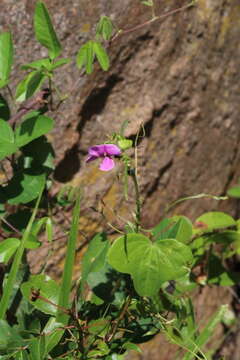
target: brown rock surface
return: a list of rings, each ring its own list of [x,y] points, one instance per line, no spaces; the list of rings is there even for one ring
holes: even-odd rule
[[[57,156],[55,178],[59,182],[85,185],[83,217],[81,226],[87,234],[93,233],[99,225],[100,218],[88,208],[96,204],[96,194],[102,195],[109,206],[119,209],[122,216],[129,217],[132,200],[126,205],[121,194],[121,184],[113,173],[103,174],[96,168],[96,164],[85,165],[86,152],[90,145],[105,141],[106,135],[118,130],[123,120],[129,120],[128,136],[136,134],[141,124],[145,126],[145,136],[141,141],[139,152],[139,171],[143,203],[143,226],[152,226],[163,216],[166,204],[181,197],[204,192],[217,195],[225,194],[227,188],[236,181],[240,173],[240,127],[239,123],[240,103],[240,6],[237,0],[199,0],[196,6],[121,37],[113,43],[109,50],[112,65],[109,72],[104,73],[97,68],[89,78],[81,76],[73,61],[57,74],[56,81],[64,93],[72,94],[55,115],[56,125],[52,135]],[[149,19],[149,10],[136,0],[105,0],[81,2],[77,0],[45,0],[51,13],[64,49],[63,55],[74,58],[81,44],[91,37],[91,29],[101,14],[110,15],[119,27],[130,28]],[[10,28],[13,32],[16,51],[13,78],[14,85],[20,78],[19,65],[47,55],[34,39],[31,25],[34,1],[28,0],[1,0],[0,31]],[[174,213],[182,213],[193,219],[204,211],[220,208],[229,210],[238,217],[235,201],[218,203],[213,200],[192,200],[174,209]],[[168,348],[164,354],[165,345],[154,339],[154,351],[151,344],[146,345],[144,353],[139,359],[173,359],[173,353]],[[183,5],[183,0],[159,0],[156,12],[160,14]],[[51,262],[51,273],[58,273],[64,256],[64,242],[58,242],[55,247],[60,250]],[[205,289],[212,302],[211,307],[205,304],[206,312],[217,307],[222,296],[211,289]]]

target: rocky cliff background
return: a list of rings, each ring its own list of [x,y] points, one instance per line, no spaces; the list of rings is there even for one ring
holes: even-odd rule
[[[74,63],[74,59],[81,44],[92,36],[94,26],[101,15],[110,16],[119,28],[130,28],[149,19],[151,11],[137,0],[90,0],[86,1],[72,0],[44,0],[51,14],[64,50],[63,55],[73,58],[73,62],[58,73],[56,81],[68,98],[54,115],[56,126],[51,135],[56,153],[56,170],[54,175],[57,190],[62,184],[69,183],[85,187],[81,224],[81,228],[88,237],[102,226],[101,217],[90,208],[99,206],[99,197],[108,205],[104,210],[109,220],[116,226],[122,225],[114,215],[115,209],[123,217],[129,219],[131,215],[132,198],[127,204],[123,200],[120,182],[115,172],[103,174],[94,163],[86,166],[85,162],[88,146],[106,141],[106,136],[119,129],[123,121],[128,120],[127,136],[135,136],[142,124],[145,129],[145,136],[140,139],[138,168],[143,202],[143,223],[147,228],[159,221],[164,214],[165,205],[181,197],[201,193],[223,195],[231,184],[236,183],[240,173],[240,122],[240,6],[238,0],[199,0],[195,6],[120,37],[108,48],[111,61],[110,71],[104,73],[97,66],[91,77],[82,76]],[[1,0],[0,31],[11,29],[14,35],[15,51],[15,68],[12,76],[15,86],[24,74],[19,66],[47,54],[33,39],[32,18],[35,0]],[[219,202],[203,199],[186,202],[174,209],[172,213],[181,213],[193,219],[203,212],[223,208],[239,218],[237,201]],[[201,294],[197,294],[198,316],[208,318],[220,304],[233,301],[229,290],[219,290],[206,287]],[[174,350],[162,343],[162,339],[156,338],[153,343],[145,345],[143,353],[135,359],[174,359]],[[49,263],[49,272],[57,277],[61,271],[66,242],[60,240],[56,245],[57,253]],[[187,0],[156,0],[158,15],[187,4]],[[237,344],[240,340],[237,331],[226,351],[227,359],[238,360]],[[80,269],[80,252],[76,264],[76,274]],[[222,347],[220,334],[214,347]],[[32,260],[33,266],[37,270],[39,264]]]

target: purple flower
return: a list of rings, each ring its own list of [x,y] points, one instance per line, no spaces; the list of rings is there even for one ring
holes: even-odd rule
[[[114,168],[115,164],[113,159],[112,158],[112,157],[121,155],[121,150],[116,145],[112,144],[100,144],[102,145],[97,145],[89,148],[88,152],[88,156],[85,162],[89,162],[94,160],[98,158],[102,158],[103,159],[100,164],[99,168],[103,171],[108,171]]]

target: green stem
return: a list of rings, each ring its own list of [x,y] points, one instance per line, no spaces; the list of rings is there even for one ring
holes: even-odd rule
[[[15,255],[11,268],[8,278],[7,282],[4,288],[3,295],[0,302],[0,319],[4,319],[6,314],[6,312],[10,303],[10,300],[16,280],[17,274],[18,274],[25,248],[26,241],[28,240],[31,231],[32,225],[35,219],[41,198],[44,187],[43,187],[39,195],[33,212],[26,229],[24,232],[20,245]]]
[[[136,232],[139,232],[139,230],[141,222],[141,204],[139,186],[138,181],[136,173],[136,171],[135,169],[131,170],[133,169],[130,170],[130,175],[132,178],[135,190],[136,208],[135,212],[135,216]]]
[[[64,308],[69,309],[69,302],[70,294],[72,286],[72,277],[75,257],[76,247],[78,235],[78,228],[80,213],[80,206],[81,194],[79,194],[76,201],[73,213],[73,218],[70,231],[67,247],[66,258],[64,267],[63,276],[60,292],[58,306]],[[56,321],[64,324],[67,323],[69,316],[63,313],[60,309],[57,314]]]

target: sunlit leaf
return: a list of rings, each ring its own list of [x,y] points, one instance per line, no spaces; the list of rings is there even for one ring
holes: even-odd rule
[[[239,186],[235,186],[231,188],[227,191],[227,195],[234,198],[240,198],[240,186],[238,185]]]
[[[10,32],[5,32],[1,34],[0,35],[0,88],[6,84],[7,84],[11,69],[11,68],[13,61],[13,48],[12,37]]]
[[[200,232],[204,231],[208,232],[213,230],[218,229],[229,227],[236,225],[236,221],[229,215],[225,213],[221,212],[207,212],[202,215],[196,219],[195,224],[195,225],[199,231]]]
[[[146,237],[140,234],[128,234],[128,235],[118,238],[113,244],[108,253],[108,261],[115,269],[121,272],[128,273],[132,276],[135,288],[139,295],[144,296],[151,296],[157,293],[163,283],[169,280],[173,280],[181,277],[189,271],[187,267],[193,260],[190,249],[185,245],[173,239],[169,239],[159,240],[153,243]]]
[[[187,217],[183,216],[173,216],[171,219],[174,221],[176,221],[178,225],[176,236],[169,236],[171,239],[172,237],[183,243],[186,243],[191,239],[192,235],[192,224],[190,220]]]
[[[17,249],[20,243],[20,240],[16,238],[9,238],[5,240],[0,242],[0,263],[8,263],[8,262]]]
[[[48,49],[50,58],[53,59],[57,57],[61,52],[61,46],[56,34],[50,17],[47,9],[44,3],[40,1],[39,0],[36,4],[34,15],[34,25],[35,35],[37,39],[41,44],[42,45]]]
[[[56,61],[53,64],[52,62],[51,69],[52,70],[53,70],[67,64],[71,62],[71,58],[63,58],[61,59],[60,59]]]
[[[26,70],[30,70],[28,69],[35,70],[40,70],[45,69],[50,70],[51,68],[51,63],[49,58],[43,58],[21,66],[21,69]]]
[[[93,45],[93,50],[96,55],[98,61],[101,67],[104,71],[106,71],[108,70],[110,65],[109,60],[109,59],[108,55],[106,51],[103,47],[100,42],[96,42],[96,40]]]
[[[81,47],[77,55],[77,66],[80,68],[84,66],[85,66],[87,75],[88,74],[91,74],[93,70],[94,55],[94,51],[93,48],[94,42],[90,40]]]
[[[112,22],[110,18],[106,16],[101,16],[101,17],[97,25],[96,29],[96,33],[97,37],[100,36],[102,36],[104,40],[110,40],[111,37],[113,32],[113,26]]]

